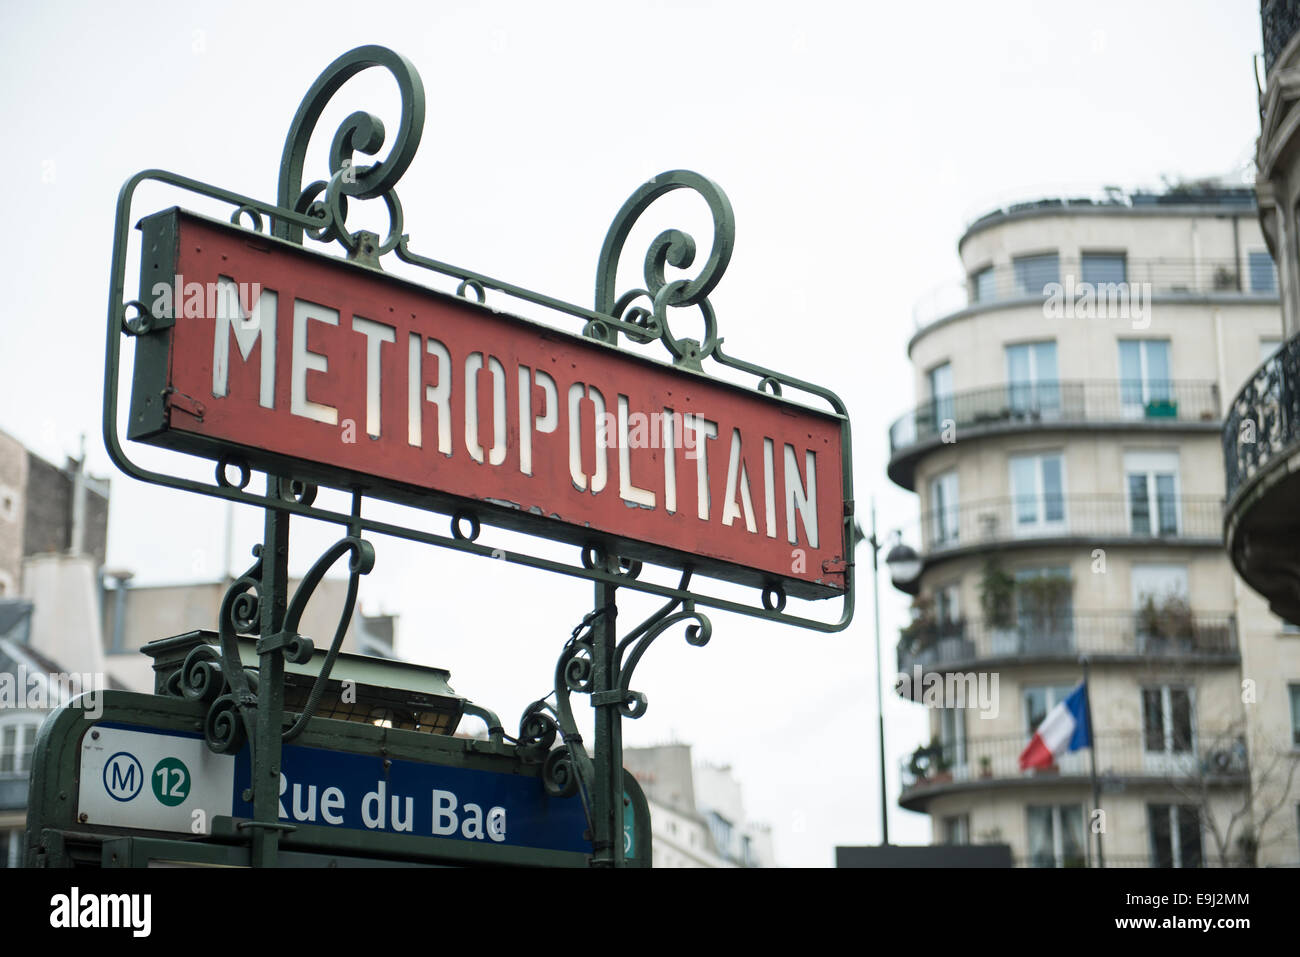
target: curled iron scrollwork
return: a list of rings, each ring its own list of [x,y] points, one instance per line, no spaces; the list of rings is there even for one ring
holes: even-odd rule
[[[352,255],[372,261],[395,248],[403,237],[403,216],[394,188],[413,160],[422,135],[425,115],[425,93],[417,70],[406,58],[385,47],[369,44],[338,57],[317,79],[301,103],[289,129],[281,161],[277,204],[321,221],[318,228],[310,231],[313,239],[341,242]],[[328,102],[347,80],[369,67],[384,67],[395,78],[400,94],[402,115],[388,156],[369,165],[357,165],[356,153],[375,156],[386,142],[386,130],[381,118],[362,110],[349,115],[335,132],[329,151],[329,179],[302,186],[305,158],[310,138]],[[390,233],[376,248],[364,249],[364,230],[353,234],[346,228],[347,198],[361,199],[383,198],[390,214]],[[275,235],[301,244],[303,227],[286,221],[275,222]]]
[[[708,617],[695,609],[692,603],[675,599],[669,601],[621,640],[618,645],[618,685],[622,699],[618,708],[624,716],[633,719],[643,717],[648,707],[648,698],[643,693],[631,690],[630,685],[636,666],[655,639],[676,625],[686,624],[685,635],[687,642],[693,646],[702,647],[708,643],[712,634],[712,623]],[[685,590],[690,583],[691,573],[688,569],[683,574],[679,588]]]
[[[220,753],[235,753],[254,738],[258,680],[256,671],[243,666],[236,636],[261,634],[259,589],[262,571],[262,545],[254,546],[255,564],[227,589],[220,608],[218,626],[219,650],[204,644],[191,649],[178,673],[169,679],[169,690],[210,705],[204,724],[205,739],[211,749]],[[359,577],[373,569],[375,556],[372,544],[356,536],[348,536],[335,543],[313,565],[288,603],[282,628],[276,635],[263,637],[266,650],[279,651],[289,661],[301,665],[311,660],[315,650],[312,640],[297,633],[306,606],[328,569],[342,556],[349,555],[349,581],[343,608],[332,642],[303,709],[292,726],[281,734],[288,741],[300,734],[316,710],[355,608]],[[314,485],[282,483],[281,492],[297,501],[315,495]]]
[[[642,343],[660,339],[674,358],[675,365],[700,370],[702,361],[715,353],[720,341],[714,312],[708,298],[727,268],[733,250],[735,233],[734,214],[728,198],[719,186],[696,172],[675,170],[660,174],[641,186],[622,206],[607,233],[599,256],[596,285],[595,312],[632,323],[645,330],[644,334],[624,331],[629,338]],[[663,230],[651,243],[644,259],[644,287],[617,295],[617,270],[623,250],[634,224],[656,199],[682,187],[694,191],[706,201],[713,217],[713,238],[709,256],[698,275],[691,279],[667,280],[666,266],[687,269],[696,261],[696,242],[690,234],[678,229]],[[667,318],[667,309],[699,306],[704,320],[703,340],[679,338],[672,333]],[[614,345],[618,332],[610,325],[592,320],[583,332],[588,336]],[[639,299],[649,300],[650,308],[631,305]]]

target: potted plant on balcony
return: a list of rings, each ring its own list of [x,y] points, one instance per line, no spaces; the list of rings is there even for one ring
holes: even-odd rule
[[[992,777],[992,761],[990,755],[982,755],[979,760],[980,774],[981,778],[987,779]]]
[[[953,781],[952,763],[947,755],[947,751],[936,737],[930,744],[934,755],[933,766],[930,783],[935,784],[947,783]]]
[[[933,766],[933,750],[931,745],[918,745],[910,757],[908,767],[909,774],[916,784],[923,784],[927,782]]]
[[[1071,650],[1073,644],[1071,623],[1073,583],[1068,575],[1047,574],[1022,579],[1016,582],[1015,589],[1020,609],[1019,622],[1022,642],[1027,646],[1024,650],[1042,653],[1057,653]]]
[[[1014,594],[1016,583],[1014,578],[993,559],[989,559],[985,564],[980,583],[980,603],[986,626],[989,630],[993,655],[1013,654],[1017,651],[1018,643],[1013,605]]]
[[[1216,267],[1213,278],[1214,291],[1221,291],[1236,290],[1238,282],[1238,275],[1236,271],[1225,266],[1220,266]]]
[[[907,656],[919,660],[924,664],[929,663],[925,659],[928,654],[932,657],[938,635],[933,600],[930,596],[918,595],[913,600],[911,606],[911,620],[900,628],[900,644]]]
[[[910,758],[908,769],[916,784],[935,784],[946,783],[952,780],[951,763],[945,754],[945,750],[936,736],[929,744],[917,746]]]
[[[1176,594],[1170,594],[1158,599],[1152,595],[1145,595],[1138,612],[1137,630],[1142,643],[1142,650],[1148,653],[1165,653],[1177,650],[1190,650],[1194,635],[1194,620],[1188,601]]]

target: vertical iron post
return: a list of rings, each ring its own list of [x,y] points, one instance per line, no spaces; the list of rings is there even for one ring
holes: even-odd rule
[[[1088,656],[1080,657],[1083,672],[1085,712],[1089,730],[1090,746],[1090,770],[1093,812],[1100,810],[1100,790],[1096,759],[1097,741],[1097,732],[1093,720],[1091,705],[1091,688]],[[1097,830],[1096,838],[1097,867],[1105,868],[1102,838],[1102,830]],[[1091,818],[1091,814],[1086,825],[1090,830],[1092,826]]]
[[[279,819],[278,808],[284,698],[283,649],[274,641],[268,649],[268,640],[279,634],[283,626],[287,604],[288,576],[289,513],[268,507],[265,512],[262,576],[259,592],[260,636],[258,644],[259,658],[259,679],[257,696],[256,737],[252,751],[251,777],[253,794],[252,864],[256,867],[275,867],[278,859]],[[267,477],[273,496],[283,496],[285,483],[277,478]]]
[[[592,802],[594,867],[622,867],[624,860],[622,833],[622,756],[621,723],[616,616],[616,586],[598,581],[594,587],[596,616],[592,627],[593,667],[593,693],[590,699],[595,710],[594,773],[595,777]],[[617,556],[606,556],[604,569],[615,573],[619,567]]]
[[[873,600],[875,624],[876,685],[878,706],[878,729],[882,846],[889,844],[887,791],[886,784],[886,766],[881,665],[881,634],[879,600],[879,552],[881,548],[877,535],[875,502],[873,497],[871,501],[871,534],[870,543],[872,548],[873,570]]]

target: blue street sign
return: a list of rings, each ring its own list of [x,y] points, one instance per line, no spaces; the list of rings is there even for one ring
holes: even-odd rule
[[[283,748],[279,803],[279,819],[288,823],[330,826],[378,832],[590,853],[592,845],[583,838],[587,826],[580,798],[550,798],[537,777],[289,745]],[[247,748],[236,756],[233,811],[236,817],[252,817],[252,804],[241,797],[251,781]]]

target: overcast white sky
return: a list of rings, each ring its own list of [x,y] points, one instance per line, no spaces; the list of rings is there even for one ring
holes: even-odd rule
[[[418,66],[429,98],[422,150],[398,188],[414,250],[579,303],[590,304],[598,246],[616,209],[641,182],[666,169],[694,168],[725,188],[737,213],[736,254],[712,299],[729,353],[831,386],[848,402],[855,433],[855,478],[861,514],[874,493],[884,527],[915,519],[916,500],[886,480],[887,425],[913,401],[905,349],[915,300],[959,272],[954,243],[970,215],[1007,197],[1065,185],[1154,184],[1167,177],[1241,174],[1258,132],[1252,57],[1261,47],[1257,4],[1246,0],[1055,3],[694,3],[672,0],[613,3],[78,3],[0,4],[0,118],[7,133],[3,335],[0,339],[0,428],[60,463],[86,434],[92,471],[114,478],[109,563],[135,569],[143,583],[217,577],[222,568],[224,505],[131,482],[110,466],[100,435],[104,321],[114,202],[121,183],[139,169],[158,166],[272,201],[283,138],[299,100],[330,59],[363,42],[390,45]],[[828,637],[715,613],[713,642],[701,650],[667,634],[646,657],[633,684],[651,699],[647,717],[624,725],[626,744],[689,741],[698,759],[734,765],[751,816],[772,823],[781,864],[829,866],[835,846],[880,840],[870,579],[862,576],[857,620],[846,633]],[[497,709],[512,727],[525,703],[546,692],[560,645],[590,602],[589,585],[381,538],[376,569],[362,587],[366,610],[399,613],[399,650],[414,660],[450,668],[456,690]],[[396,129],[396,89],[379,70],[346,86],[319,127],[307,179],[322,178],[328,140],[344,114],[368,108]],[[886,695],[890,802],[898,795],[897,764],[923,737],[923,710]],[[704,248],[710,231],[689,201],[652,214],[653,230],[686,225]],[[293,566],[302,570],[337,533],[296,522]],[[907,601],[882,581],[886,673]],[[927,842],[929,819],[890,807],[895,842]],[[243,509],[235,521],[238,564],[261,533],[259,515]],[[135,216],[187,199],[160,189],[139,195]],[[624,622],[649,604],[629,599]]]

